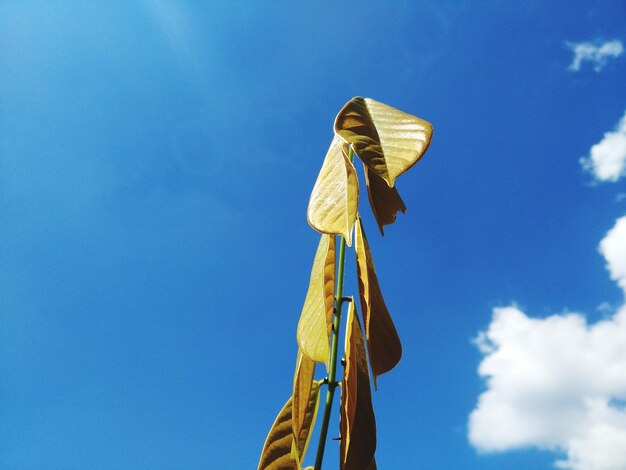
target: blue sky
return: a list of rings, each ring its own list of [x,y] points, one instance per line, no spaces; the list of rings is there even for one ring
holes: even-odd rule
[[[626,40],[623,1],[527,2],[345,2],[302,5],[295,2],[60,2],[0,1],[0,469],[255,468],[268,427],[289,395],[296,352],[295,331],[318,238],[305,219],[308,197],[331,139],[334,115],[353,95],[367,96],[428,120],[435,126],[432,146],[419,164],[396,182],[409,211],[380,238],[364,199],[362,211],[382,288],[405,349],[399,367],[381,378],[374,396],[378,430],[377,460],[381,469],[550,469],[559,460],[563,469],[594,470],[617,468],[626,433],[620,401],[626,398],[626,388],[618,376],[596,391],[578,388],[573,383],[601,380],[592,375],[575,375],[577,360],[559,364],[559,351],[591,351],[590,371],[624,364],[626,352],[618,347],[594,355],[591,337],[609,328],[613,342],[626,344],[622,323],[626,273],[620,221],[626,213],[626,187],[620,170],[601,174],[602,160],[621,161],[620,121],[626,112],[626,56],[618,49]],[[594,462],[593,437],[559,428],[543,434],[544,382],[515,381],[506,372],[527,371],[573,371],[556,377],[550,398],[558,403],[566,387],[574,421],[611,433],[610,463]],[[500,415],[479,398],[484,391],[511,413]],[[325,466],[336,469],[337,450],[330,441]],[[347,274],[346,292],[356,294],[354,275]],[[509,382],[520,396],[511,399]]]

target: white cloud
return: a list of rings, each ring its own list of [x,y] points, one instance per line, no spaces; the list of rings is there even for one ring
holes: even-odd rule
[[[486,379],[487,388],[469,418],[469,441],[480,451],[493,452],[532,447],[554,451],[566,457],[554,463],[558,468],[573,470],[625,470],[626,464],[626,304],[612,317],[589,325],[581,314],[569,313],[540,319],[532,318],[515,306],[494,309],[492,321],[487,330],[479,334],[476,342],[484,357],[479,367],[479,374]],[[626,291],[626,216],[619,219],[600,244],[600,251],[605,256],[611,276]]]
[[[591,147],[589,156],[580,160],[583,167],[594,175],[597,180],[614,182],[626,174],[626,112],[613,131],[605,133],[603,139],[598,143]]]
[[[574,43],[568,42],[566,44],[574,53],[574,57],[572,62],[568,68],[572,71],[580,71],[583,62],[590,62],[596,72],[600,72],[607,62],[609,58],[617,58],[622,54],[624,49],[621,41],[617,40],[605,42],[601,44],[589,42]]]
[[[611,279],[615,280],[626,293],[626,216],[617,220],[616,224],[607,234],[600,244],[599,249],[607,261],[607,268],[611,274]]]

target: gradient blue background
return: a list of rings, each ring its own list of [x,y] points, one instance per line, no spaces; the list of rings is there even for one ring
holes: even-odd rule
[[[481,356],[470,340],[489,323],[492,307],[517,302],[538,317],[570,308],[598,319],[597,304],[622,299],[596,250],[597,243],[626,208],[626,201],[613,202],[625,183],[593,187],[577,161],[621,118],[626,107],[626,60],[614,60],[602,72],[566,70],[573,57],[564,41],[626,38],[624,1],[529,2],[482,1],[362,2],[112,2],[0,1],[0,469],[254,469],[270,424],[290,392],[296,350],[295,332],[318,236],[305,222],[307,199],[331,138],[335,112],[354,95],[368,96],[433,122],[436,133],[425,159],[397,182],[409,211],[380,239],[364,199],[362,209],[383,291],[404,345],[404,358],[395,371],[381,378],[375,398],[379,440],[377,457],[380,469],[550,469],[555,455],[533,450],[481,456],[467,443],[467,418],[484,386],[475,372]],[[337,445],[328,443],[327,468],[336,468]],[[355,277],[348,273],[347,292],[355,293]]]

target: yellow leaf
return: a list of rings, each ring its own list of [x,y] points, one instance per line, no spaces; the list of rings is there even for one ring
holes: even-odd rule
[[[293,438],[291,423],[292,405],[292,399],[291,396],[278,415],[269,432],[265,442],[258,467],[258,470],[298,470],[298,465],[295,459],[291,459],[291,453]]]
[[[334,301],[335,253],[335,237],[323,233],[320,240],[313,264],[308,291],[303,306],[297,329],[297,339],[299,347],[303,354],[311,360],[324,363],[328,366],[330,338]]]
[[[340,447],[340,470],[359,470],[368,469],[374,457],[376,446],[376,424],[372,404],[366,353],[363,335],[355,311],[353,300],[349,305],[347,320],[347,328],[345,352],[346,362],[341,396],[340,419],[341,440]]]
[[[347,244],[351,247],[351,236],[357,213],[359,192],[357,175],[354,166],[347,157],[347,151],[340,138],[334,136],[313,189],[310,198],[307,213],[307,218],[310,225],[319,232],[334,235],[342,235],[346,240]]]
[[[292,432],[292,396],[282,408],[270,430],[266,439],[257,470],[299,470],[301,461],[305,456],[310,438],[310,432],[313,428],[317,413],[319,401],[319,394],[320,382],[314,381],[312,387],[311,393],[306,411],[306,415],[301,434],[296,442]]]
[[[311,432],[314,426],[316,419],[319,406],[319,394],[321,382],[315,380],[312,384],[304,418],[299,435],[295,440],[294,438],[297,450],[298,462],[299,464],[303,460],[307,450],[311,435]]]
[[[383,226],[394,223],[396,219],[396,213],[400,211],[406,214],[406,207],[395,187],[391,188],[387,185],[385,181],[374,172],[370,171],[368,167],[364,164],[364,170],[369,202],[378,225],[382,236],[384,232]]]
[[[401,343],[394,325],[386,306],[379,286],[371,253],[359,218],[356,223],[355,245],[359,290],[370,360],[375,386],[377,377],[393,368],[400,360],[402,353]]]
[[[315,362],[309,359],[298,350],[298,354],[296,364],[296,371],[294,377],[293,389],[292,426],[293,435],[297,437],[301,434],[304,425],[306,421],[307,409],[310,396],[314,387],[313,381],[315,369]]]
[[[390,187],[394,186],[395,179],[415,164],[425,153],[430,143],[432,135],[432,125],[426,121],[369,98],[355,97],[342,108],[335,119],[335,132],[346,142],[352,145],[356,153],[367,166],[385,180]]]

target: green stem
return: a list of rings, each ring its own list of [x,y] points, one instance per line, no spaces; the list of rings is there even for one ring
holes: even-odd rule
[[[335,390],[338,385],[336,379],[338,346],[339,332],[342,306],[344,302],[343,293],[346,241],[343,236],[340,238],[335,296],[335,310],[333,318],[332,337],[329,364],[329,369],[328,386],[317,451],[314,470],[321,470],[333,401]],[[353,160],[354,152],[350,146],[349,155],[350,162]]]

